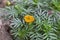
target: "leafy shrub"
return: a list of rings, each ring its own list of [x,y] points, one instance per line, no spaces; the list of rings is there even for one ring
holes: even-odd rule
[[[20,2],[18,2],[14,6],[6,7],[6,8],[10,14],[10,16],[9,17],[12,17],[13,19],[12,19],[12,22],[11,25],[10,25],[12,29],[11,31],[13,36],[14,36],[14,40],[60,40],[60,34],[59,33],[60,33],[60,27],[59,26],[60,26],[60,16],[59,13],[53,10],[50,10],[50,8],[48,7],[47,3],[44,2],[44,1],[41,1],[39,0],[37,1],[37,0],[22,0],[22,1],[20,0]],[[25,21],[25,20],[24,18],[26,15],[29,15],[28,17],[26,17],[27,18],[27,21]],[[30,19],[32,19],[30,16],[32,16],[35,19],[32,21]],[[46,2],[49,2],[46,0]],[[46,9],[45,7],[47,7]],[[29,22],[26,22],[29,21]],[[49,10],[50,10],[50,11]]]

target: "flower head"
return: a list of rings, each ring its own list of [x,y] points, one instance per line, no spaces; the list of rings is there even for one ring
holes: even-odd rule
[[[34,17],[30,15],[28,15],[24,16],[25,23],[26,22],[30,23],[34,21]]]

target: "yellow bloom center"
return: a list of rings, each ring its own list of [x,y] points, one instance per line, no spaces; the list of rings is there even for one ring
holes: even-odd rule
[[[28,15],[24,16],[25,23],[26,22],[28,22],[29,23],[34,21],[34,17],[30,15]]]

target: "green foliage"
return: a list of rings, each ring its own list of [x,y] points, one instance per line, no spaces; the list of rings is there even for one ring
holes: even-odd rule
[[[12,30],[11,30],[13,37],[14,35],[14,40],[60,40],[60,33],[59,35],[60,31],[60,26],[59,28],[60,24],[60,17],[59,13],[51,9],[52,13],[51,11],[50,13],[48,12],[50,9],[48,6],[49,6],[48,3],[50,1],[46,0],[45,2],[42,0],[38,1],[40,0],[36,1],[38,0],[30,0],[32,1],[28,0],[23,0],[19,2],[18,2],[14,5],[10,7],[6,7],[6,9],[8,9],[9,14],[10,12],[10,16],[8,16],[13,18],[11,22],[12,22],[10,26],[11,26]],[[35,19],[34,22],[30,23],[26,23],[24,19],[25,14],[26,15],[30,15],[34,16]],[[56,6],[58,4],[52,3]],[[47,3],[46,4],[46,2],[47,2]],[[45,8],[46,7],[48,8]]]
[[[51,3],[51,7],[53,7],[53,9],[60,11],[60,0],[52,0]]]

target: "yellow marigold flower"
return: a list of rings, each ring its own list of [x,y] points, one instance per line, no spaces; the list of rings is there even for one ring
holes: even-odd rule
[[[25,22],[26,22],[30,23],[34,21],[34,17],[30,15],[26,15],[24,18]]]

